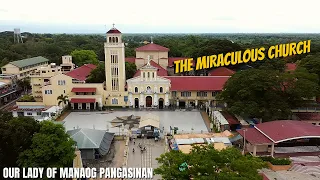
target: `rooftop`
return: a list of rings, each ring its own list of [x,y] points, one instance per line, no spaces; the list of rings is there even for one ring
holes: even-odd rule
[[[134,57],[126,57],[125,60],[125,62],[135,63],[135,59],[137,58]]]
[[[190,58],[184,57],[169,57],[168,60],[168,65],[169,67],[173,67],[174,65],[174,61],[183,60],[188,59]],[[193,64],[195,64],[195,61],[193,61]]]
[[[208,73],[208,76],[233,76],[231,75],[235,74],[235,71],[232,70],[225,67],[219,67],[217,68],[216,68],[212,70]]]
[[[36,57],[25,59],[20,60],[11,62],[9,63],[17,67],[21,68],[26,67],[32,65],[38,64],[39,63],[48,62],[49,60],[41,56],[37,56],[39,57]]]
[[[273,141],[278,142],[286,141],[286,140],[302,138],[315,137],[320,138],[320,127],[318,127],[309,123],[304,122],[300,121],[288,120],[277,120],[275,121],[274,121],[263,123],[256,125],[256,128],[270,137]]]
[[[294,113],[299,119],[300,120],[313,120],[320,121],[320,113],[315,113],[317,112],[312,113],[305,112],[301,113]]]
[[[136,48],[136,51],[153,51],[168,52],[169,50],[169,49],[165,47],[152,43]]]
[[[113,27],[114,28],[112,28],[107,32],[108,34],[115,33],[121,33],[119,30]]]
[[[219,76],[221,77],[215,76],[166,76],[164,77],[171,80],[171,91],[221,91],[229,78],[230,77],[224,76],[225,77]]]
[[[306,138],[320,138],[320,127],[311,124],[306,122],[301,121],[289,120],[278,120],[274,121],[258,124],[253,128],[249,128],[237,130],[241,135],[246,137],[246,140],[253,144],[258,144],[273,143],[271,142],[278,143],[290,140]]]
[[[157,74],[159,76],[167,76],[168,74],[167,70],[165,69],[155,62],[151,60],[150,63],[150,65],[158,69]],[[141,75],[141,71],[140,69],[135,73],[134,77],[140,76]],[[144,67],[146,64],[143,66]]]
[[[92,70],[96,68],[98,66],[91,64],[86,64],[82,66],[71,71],[67,73],[66,74],[66,75],[78,80],[83,81],[85,81],[90,74]]]
[[[115,133],[109,133],[103,130],[89,129],[77,129],[73,130],[66,131],[71,137],[73,140],[77,142],[77,147],[80,149],[96,149],[100,147],[100,145],[103,141],[104,136],[105,136],[106,133],[109,137],[108,139],[112,141],[114,134]]]
[[[295,63],[286,63],[286,71],[292,71],[296,70],[297,66]]]

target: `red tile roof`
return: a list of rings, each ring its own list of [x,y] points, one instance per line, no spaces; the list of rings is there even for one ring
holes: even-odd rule
[[[292,71],[296,70],[297,66],[295,63],[286,63],[286,71]]]
[[[170,90],[173,91],[220,91],[222,90],[224,85],[229,78],[230,77],[225,77],[205,76],[167,76],[163,78],[166,78],[171,80],[171,86]]]
[[[96,88],[89,88],[79,87],[75,87],[73,88],[72,88],[71,92],[96,92]]]
[[[118,29],[114,28],[112,28],[106,33],[121,33]]]
[[[151,60],[150,63],[150,65],[157,68],[158,69],[157,74],[159,76],[167,76],[168,74],[167,70],[165,69],[155,62]],[[140,76],[141,75],[141,71],[139,70],[135,73],[134,77]],[[146,65],[145,63],[144,67]]]
[[[43,107],[39,108],[41,107],[37,108],[19,108],[18,106],[14,106],[10,108],[7,110],[12,111],[46,111],[46,110],[50,108],[48,107]]]
[[[253,128],[247,128],[247,131],[245,133],[246,140],[253,144],[264,144],[268,142],[280,143],[281,142],[290,140],[294,139],[309,138],[320,138],[320,127],[311,124],[306,122],[301,121],[289,120],[277,120],[275,121],[267,122],[259,124],[258,124]],[[241,130],[236,130],[242,135],[240,136],[244,136],[244,133],[242,128]]]
[[[220,113],[223,115],[230,125],[235,125],[240,124],[240,123],[237,118],[227,112],[223,111]]]
[[[169,67],[173,67],[174,65],[174,61],[188,59],[190,58],[184,57],[169,57],[168,60],[168,65]]]
[[[278,143],[289,139],[305,138],[312,137],[316,137],[320,138],[320,127],[318,127],[309,123],[301,121],[289,120],[277,120],[275,121],[267,122],[256,125],[257,130],[258,129],[268,136],[274,141]]]
[[[273,142],[264,135],[256,129],[254,128],[243,128],[245,129],[240,129],[236,131],[243,137],[245,137],[245,140],[251,143],[252,144],[269,144]]]
[[[93,98],[72,98],[70,102],[73,103],[94,103],[95,101],[95,99]]]
[[[300,120],[311,120],[316,121],[314,120],[319,121],[320,119],[320,113],[311,113],[306,112],[302,113],[295,113],[295,114],[299,119]]]
[[[217,68],[216,68],[212,70],[208,73],[208,76],[231,76],[236,72],[232,70],[225,67],[219,67]]]
[[[71,71],[67,73],[66,74],[66,75],[78,80],[83,81],[85,81],[88,76],[90,75],[91,71],[97,67],[96,65],[90,64],[86,64],[82,66]]]
[[[169,50],[168,48],[152,43],[136,48],[136,51],[155,51],[168,52]]]
[[[133,57],[127,57],[126,59],[125,57],[125,62],[135,63],[135,59],[137,58]]]

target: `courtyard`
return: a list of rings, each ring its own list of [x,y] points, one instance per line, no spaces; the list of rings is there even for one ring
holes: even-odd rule
[[[178,127],[178,133],[204,133],[209,131],[199,111],[100,111],[98,112],[72,112],[63,120],[65,121],[64,125],[66,130],[70,130],[80,128],[84,128],[104,130],[114,133],[117,135],[123,135],[127,132],[128,126],[118,126],[123,123],[118,123],[118,125],[115,125],[114,121],[118,116],[120,120],[123,117],[128,117],[132,115],[140,117],[149,113],[159,116],[160,120],[160,129],[166,133],[170,133],[170,127]],[[131,122],[131,121],[127,123],[139,123],[137,122]]]

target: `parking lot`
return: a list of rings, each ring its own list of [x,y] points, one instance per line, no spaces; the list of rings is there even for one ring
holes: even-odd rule
[[[137,116],[142,116],[148,113],[152,113],[159,116],[160,120],[160,129],[164,130],[164,132],[170,132],[170,127],[177,127],[179,128],[178,132],[181,133],[185,132],[186,133],[194,132],[197,133],[204,132],[208,132],[207,126],[205,124],[200,113],[201,112],[185,111],[187,112],[179,111],[118,111],[108,112],[104,111],[102,112],[72,112],[64,119],[65,123],[66,130],[70,130],[78,128],[85,128],[94,129],[107,130],[107,129],[111,132],[118,134],[125,133],[126,129],[122,130],[122,128],[118,127],[113,127],[111,121],[118,117],[128,116],[132,115]]]

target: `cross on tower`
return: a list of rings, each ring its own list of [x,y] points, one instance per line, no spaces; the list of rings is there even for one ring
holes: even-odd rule
[[[113,24],[113,29],[115,25],[113,22],[112,26]]]

